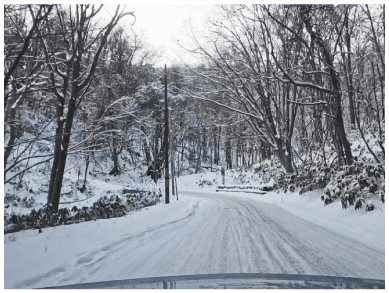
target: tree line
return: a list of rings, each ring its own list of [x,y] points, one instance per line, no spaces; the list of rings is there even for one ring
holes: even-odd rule
[[[337,155],[339,164],[352,165],[353,158],[347,133],[357,129],[365,142],[365,132],[372,127],[372,132],[377,134],[380,147],[384,156],[385,151],[383,146],[385,113],[384,106],[385,81],[384,77],[385,65],[384,55],[385,25],[385,5],[220,5],[218,14],[210,20],[207,33],[202,40],[192,29],[191,33],[192,47],[184,48],[201,55],[207,62],[203,68],[193,68],[193,72],[200,78],[210,81],[218,86],[212,86],[199,91],[187,93],[203,101],[209,101],[234,113],[244,120],[244,124],[260,142],[262,149],[269,148],[275,155],[288,173],[295,172],[294,162],[296,157],[313,151],[320,152],[324,166],[328,163],[325,147],[328,144]],[[382,160],[367,146],[378,164]]]
[[[139,166],[142,160],[155,182],[161,177],[165,139],[169,140],[174,170],[199,172],[225,162],[228,168],[247,167],[275,155],[287,173],[293,173],[318,161],[326,166],[334,163],[334,153],[338,164],[353,164],[349,135],[357,134],[365,143],[367,133],[376,135],[383,154],[378,154],[368,147],[376,162],[384,161],[385,114],[384,103],[385,81],[385,5],[221,5],[206,27],[206,34],[202,37],[190,30],[192,46],[184,49],[201,55],[200,64],[190,66],[182,62],[168,68],[168,86],[170,137],[164,137],[164,72],[155,65],[162,57],[162,52],[147,43],[142,35],[126,29],[119,23],[136,15],[118,6],[112,16],[102,6],[86,5],[5,5],[4,106],[5,139],[4,162],[5,183],[19,184],[25,172],[41,164],[51,164],[47,207],[58,210],[66,162],[69,155],[81,155],[84,159],[84,181],[80,190],[84,190],[89,166],[98,164],[98,158],[109,158],[112,162],[111,175],[121,174],[122,167],[121,159],[125,154],[133,166]],[[44,115],[43,125],[28,125],[24,115]],[[36,151],[42,140],[52,141],[54,148],[43,153]],[[55,123],[55,133],[45,133],[49,123]],[[110,16],[106,23],[98,18],[103,14]]]

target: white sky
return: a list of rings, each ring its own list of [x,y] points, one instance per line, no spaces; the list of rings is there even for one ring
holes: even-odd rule
[[[164,56],[158,66],[162,66],[165,62],[168,66],[180,60],[175,53],[180,49],[176,43],[178,39],[182,45],[185,39],[185,22],[192,21],[195,29],[201,28],[205,22],[207,17],[211,15],[215,6],[211,4],[169,4],[165,3],[157,4],[133,4],[127,1],[126,11],[135,11],[136,22],[133,28],[135,32],[144,31],[147,42],[160,48],[163,48]],[[128,34],[131,34],[130,25],[134,20],[131,16],[119,23]],[[115,9],[117,5],[104,5],[111,15]],[[193,62],[193,60],[185,59]],[[102,13],[107,12],[103,10]],[[183,58],[185,57],[181,54]]]

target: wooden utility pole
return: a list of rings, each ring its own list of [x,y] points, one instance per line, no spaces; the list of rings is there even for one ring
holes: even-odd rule
[[[167,74],[166,63],[165,66],[165,139],[164,137],[165,143],[165,203],[168,204],[169,202],[169,164],[168,166],[169,158],[169,122],[168,113],[167,92]]]
[[[175,156],[174,155],[175,152],[173,150],[173,140],[170,132],[169,135],[170,144],[171,156],[171,162],[170,166],[172,183],[172,196],[175,196],[175,185],[174,180],[175,176],[174,159]],[[171,117],[169,114],[169,124],[172,125],[171,122]]]
[[[172,185],[172,196],[175,196],[175,186],[174,179],[175,175],[174,162],[174,158],[173,149],[171,145],[170,149],[172,150],[171,159],[171,169]]]
[[[157,183],[159,175],[159,173],[157,170],[157,163],[158,157],[157,153],[158,135],[158,124],[156,124],[154,136],[154,176],[153,176],[155,183]],[[157,99],[154,91],[154,97],[156,101],[155,100],[154,111],[155,119],[157,122]]]

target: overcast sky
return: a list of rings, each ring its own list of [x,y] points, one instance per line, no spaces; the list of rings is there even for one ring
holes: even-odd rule
[[[211,16],[215,6],[204,4],[168,4],[164,3],[160,4],[132,4],[129,1],[126,5],[126,11],[135,11],[136,21],[133,28],[135,32],[143,31],[147,38],[147,42],[158,47],[163,48],[165,58],[157,65],[162,65],[166,63],[168,66],[180,60],[175,53],[178,48],[176,44],[177,40],[182,44],[185,42],[185,37],[182,35],[185,31],[185,22],[192,21],[196,30],[201,28],[206,21],[207,17]],[[133,18],[128,18],[120,23],[128,34],[132,34],[128,25],[134,21]],[[106,7],[108,12],[113,15],[116,5],[108,5]],[[183,54],[179,54],[183,57]]]

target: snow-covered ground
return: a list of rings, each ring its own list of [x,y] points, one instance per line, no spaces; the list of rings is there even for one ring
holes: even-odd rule
[[[384,204],[374,201],[375,210],[371,212],[349,209],[343,211],[338,201],[324,207],[319,191],[308,193],[301,196],[296,193],[282,193],[270,192],[264,195],[240,193],[214,192],[223,179],[218,171],[178,177],[179,200],[172,196],[170,205],[162,203],[133,212],[123,218],[105,219],[73,225],[42,229],[43,233],[33,230],[4,235],[4,272],[5,288],[35,288],[76,283],[172,275],[251,272],[329,275],[384,279]],[[239,173],[228,170],[225,183],[229,185],[240,184],[260,185],[259,178],[252,172],[239,177]],[[97,180],[99,187],[109,191],[117,184],[119,192],[124,185],[131,185],[128,178],[122,179],[117,178],[104,184]],[[199,181],[208,181],[199,188]],[[163,188],[162,179],[157,188]]]
[[[122,244],[130,243],[131,239],[156,227],[166,225],[188,215],[195,205],[193,201],[182,200],[170,205],[159,205],[150,207],[131,213],[125,217],[105,220],[101,219],[90,222],[67,226],[61,226],[43,229],[43,234],[35,230],[22,231],[14,234],[5,236],[5,288],[29,288],[37,286],[46,286],[54,284],[51,278],[59,273],[67,272],[67,276],[58,281],[62,283],[74,283],[77,279],[80,283],[85,280],[77,269],[84,268],[85,274],[106,279],[96,268],[87,269],[105,259],[109,262],[113,260],[110,254],[111,250],[116,247],[122,247],[123,253],[128,249]],[[116,271],[120,271],[115,259],[107,269]],[[131,247],[127,253],[131,254],[135,252],[136,247]],[[151,242],[144,248],[153,250]],[[95,252],[97,248],[101,248],[99,252]]]
[[[69,171],[65,173],[60,204],[60,208],[66,208],[71,209],[75,206],[79,209],[85,206],[90,207],[102,196],[110,196],[115,195],[122,196],[124,189],[151,191],[155,191],[157,195],[162,185],[161,181],[157,187],[149,176],[140,176],[144,172],[143,167],[132,171],[127,171],[120,175],[116,176],[108,176],[104,174],[89,175],[87,182],[87,190],[82,194],[73,183],[77,181],[77,173]],[[46,179],[36,172],[33,172],[26,175],[27,186],[21,188],[16,190],[11,184],[4,185],[4,192],[6,195],[5,212],[8,217],[13,214],[24,215],[28,215],[32,209],[38,210],[46,205],[47,201],[48,185]],[[29,200],[33,197],[34,201],[30,206],[26,206],[23,201],[25,199]],[[12,199],[14,195],[16,198]]]

